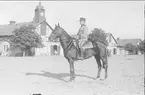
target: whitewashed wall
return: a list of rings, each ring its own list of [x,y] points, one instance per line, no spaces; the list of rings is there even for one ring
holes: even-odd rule
[[[35,31],[40,35],[41,34],[41,30],[40,32],[41,28],[40,30],[41,24],[37,26]]]
[[[108,35],[106,39],[107,39],[108,43],[108,47],[107,47],[111,53],[111,55],[114,55],[114,49],[116,50],[116,54],[115,55],[119,55],[119,48],[118,50],[117,45],[115,41],[111,35]]]
[[[35,56],[47,55],[51,55],[51,46],[54,45],[60,46],[60,55],[63,56],[63,50],[59,42],[50,42],[49,43],[48,38],[52,32],[50,28],[47,26],[46,29],[46,35],[44,36],[41,35],[41,37],[43,41],[44,47],[42,48],[35,48]],[[38,25],[36,28],[36,32],[40,35],[40,26],[42,25]]]
[[[59,43],[49,42],[45,42],[45,46],[42,48],[35,48],[35,56],[47,55],[51,55],[51,46],[54,45],[60,46],[60,56],[63,56],[63,50]]]
[[[127,55],[128,54],[128,50],[127,52],[126,50],[122,48],[118,48],[119,50],[119,55]]]

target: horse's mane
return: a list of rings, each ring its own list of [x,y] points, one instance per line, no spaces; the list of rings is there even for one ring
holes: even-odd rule
[[[70,38],[72,38],[61,26],[60,28],[64,33],[64,34]]]

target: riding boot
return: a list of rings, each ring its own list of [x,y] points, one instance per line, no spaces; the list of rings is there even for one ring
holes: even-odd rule
[[[83,48],[80,48],[80,52],[81,50],[80,54],[80,58],[82,61],[84,57],[83,54]]]

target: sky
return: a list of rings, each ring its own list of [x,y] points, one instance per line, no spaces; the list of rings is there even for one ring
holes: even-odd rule
[[[144,39],[144,6],[145,2],[143,1],[41,1],[41,4],[44,6],[45,10],[45,14],[47,22],[54,28],[55,24],[59,23],[61,27],[65,29],[69,34],[77,34],[78,30],[80,26],[79,19],[81,17],[85,17],[86,19],[86,24],[89,28],[89,32],[95,28],[100,28],[104,30],[104,31],[108,33],[112,33],[115,38],[126,39],[130,39],[139,38]],[[9,21],[13,20],[19,23],[20,22],[28,22],[33,20],[34,14],[34,9],[35,9],[39,2],[40,1],[0,1],[0,25],[7,24],[9,24]]]

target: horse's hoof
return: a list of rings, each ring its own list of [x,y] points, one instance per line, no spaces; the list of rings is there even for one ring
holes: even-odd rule
[[[69,79],[69,83],[70,82],[74,79]]]
[[[74,80],[69,80],[69,83],[72,84],[76,81]]]
[[[104,81],[105,80],[101,78],[100,81]]]
[[[100,78],[100,76],[97,76],[96,79]]]
[[[93,78],[93,80],[96,80],[98,78]]]
[[[94,78],[94,80],[96,80],[100,78],[101,77],[98,77]]]
[[[106,75],[104,79],[105,79],[106,81],[107,77]]]
[[[71,82],[75,80],[76,79],[72,78],[68,81]]]

